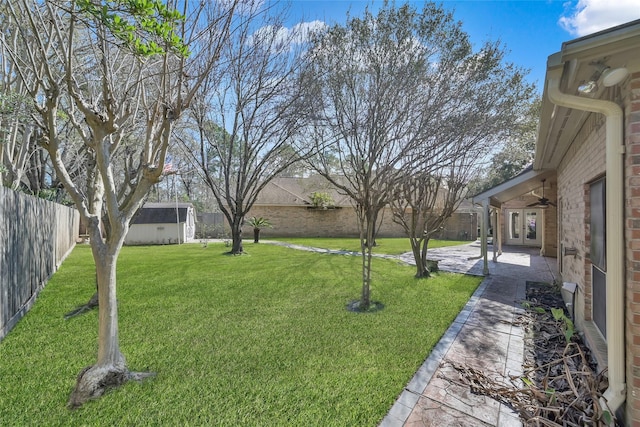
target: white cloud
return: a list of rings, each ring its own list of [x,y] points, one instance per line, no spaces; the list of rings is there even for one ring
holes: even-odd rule
[[[294,48],[295,45],[307,43],[314,33],[320,32],[325,30],[327,26],[324,22],[316,20],[317,21],[304,22],[297,24],[290,28],[284,27],[268,26],[262,27],[255,32],[248,42],[253,43],[259,41],[269,44],[276,52],[285,52]]]
[[[326,30],[328,27],[326,23],[318,20],[308,22],[304,22],[297,24],[290,30],[293,37],[294,43],[305,43],[309,41],[312,35]]]
[[[264,3],[264,0],[217,0],[217,3],[223,10],[228,11],[233,7],[235,7],[235,13],[241,15],[249,15],[252,13],[254,13],[261,8]]]
[[[572,35],[577,36],[582,36],[631,21],[640,18],[640,0],[579,0],[576,4],[574,1],[566,3],[567,10],[563,16],[559,19],[559,24]]]

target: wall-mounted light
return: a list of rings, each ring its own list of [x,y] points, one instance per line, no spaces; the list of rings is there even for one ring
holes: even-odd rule
[[[590,80],[578,86],[578,92],[582,93],[583,94],[590,94],[596,91],[598,87],[597,82],[596,80]]]
[[[613,69],[601,62],[596,62],[589,64],[594,66],[596,69],[588,81],[585,82],[578,86],[578,92],[582,94],[591,94],[597,91],[599,87],[599,81],[602,80],[602,84],[606,87],[610,87],[618,84],[626,78],[628,74],[628,70],[623,67]]]
[[[618,84],[622,82],[626,78],[628,74],[628,70],[623,67],[612,69],[608,67],[602,72],[602,82],[605,87],[610,87]]]

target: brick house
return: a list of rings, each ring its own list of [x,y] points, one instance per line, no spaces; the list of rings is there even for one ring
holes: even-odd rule
[[[269,219],[274,229],[264,229],[262,233],[263,239],[270,236],[291,237],[355,237],[359,235],[356,214],[352,206],[350,198],[337,192],[325,179],[319,176],[303,177],[282,177],[272,180],[260,193],[254,205],[246,217],[263,217]],[[462,205],[447,222],[436,238],[458,240],[475,240],[477,236],[477,212],[469,202]],[[406,235],[401,227],[392,221],[392,215],[390,209],[383,209],[378,237],[405,237]],[[331,202],[324,206],[314,204],[313,193],[327,194]],[[246,226],[243,230],[243,236],[252,236],[252,227]]]
[[[507,207],[528,204],[531,189],[544,178],[547,185],[545,196],[556,204],[545,209],[546,241],[540,249],[548,254],[556,247],[559,278],[564,284],[566,301],[570,303],[577,329],[581,331],[597,360],[599,370],[608,369],[609,386],[604,395],[610,408],[615,411],[620,421],[629,426],[640,426],[640,19],[626,24],[563,43],[561,50],[548,58],[538,137],[533,167],[522,175],[474,198],[496,220],[505,219],[499,230],[508,233]]]

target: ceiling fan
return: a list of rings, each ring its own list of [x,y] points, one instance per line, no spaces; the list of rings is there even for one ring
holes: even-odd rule
[[[545,183],[546,179],[541,179],[542,185],[542,197],[540,197],[536,203],[534,203],[527,205],[527,207],[531,207],[548,208],[548,206],[552,206],[556,207],[557,205],[553,202],[546,198],[544,194],[545,188]]]

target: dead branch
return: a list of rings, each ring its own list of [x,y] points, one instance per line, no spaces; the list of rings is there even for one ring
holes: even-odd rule
[[[600,403],[608,384],[605,370],[598,374],[588,349],[577,334],[572,335],[568,343],[563,330],[563,322],[552,317],[549,308],[563,307],[550,301],[548,295],[539,298],[541,290],[535,289],[535,296],[530,303],[525,305],[529,310],[515,321],[528,332],[525,341],[528,352],[525,356],[522,375],[511,375],[507,377],[495,372],[488,373],[469,366],[450,361],[443,362],[454,368],[458,374],[458,379],[444,378],[450,381],[469,387],[472,392],[490,397],[510,407],[520,415],[525,426],[599,426],[607,425],[605,420],[610,417],[617,425],[614,415],[605,404],[605,408]]]

